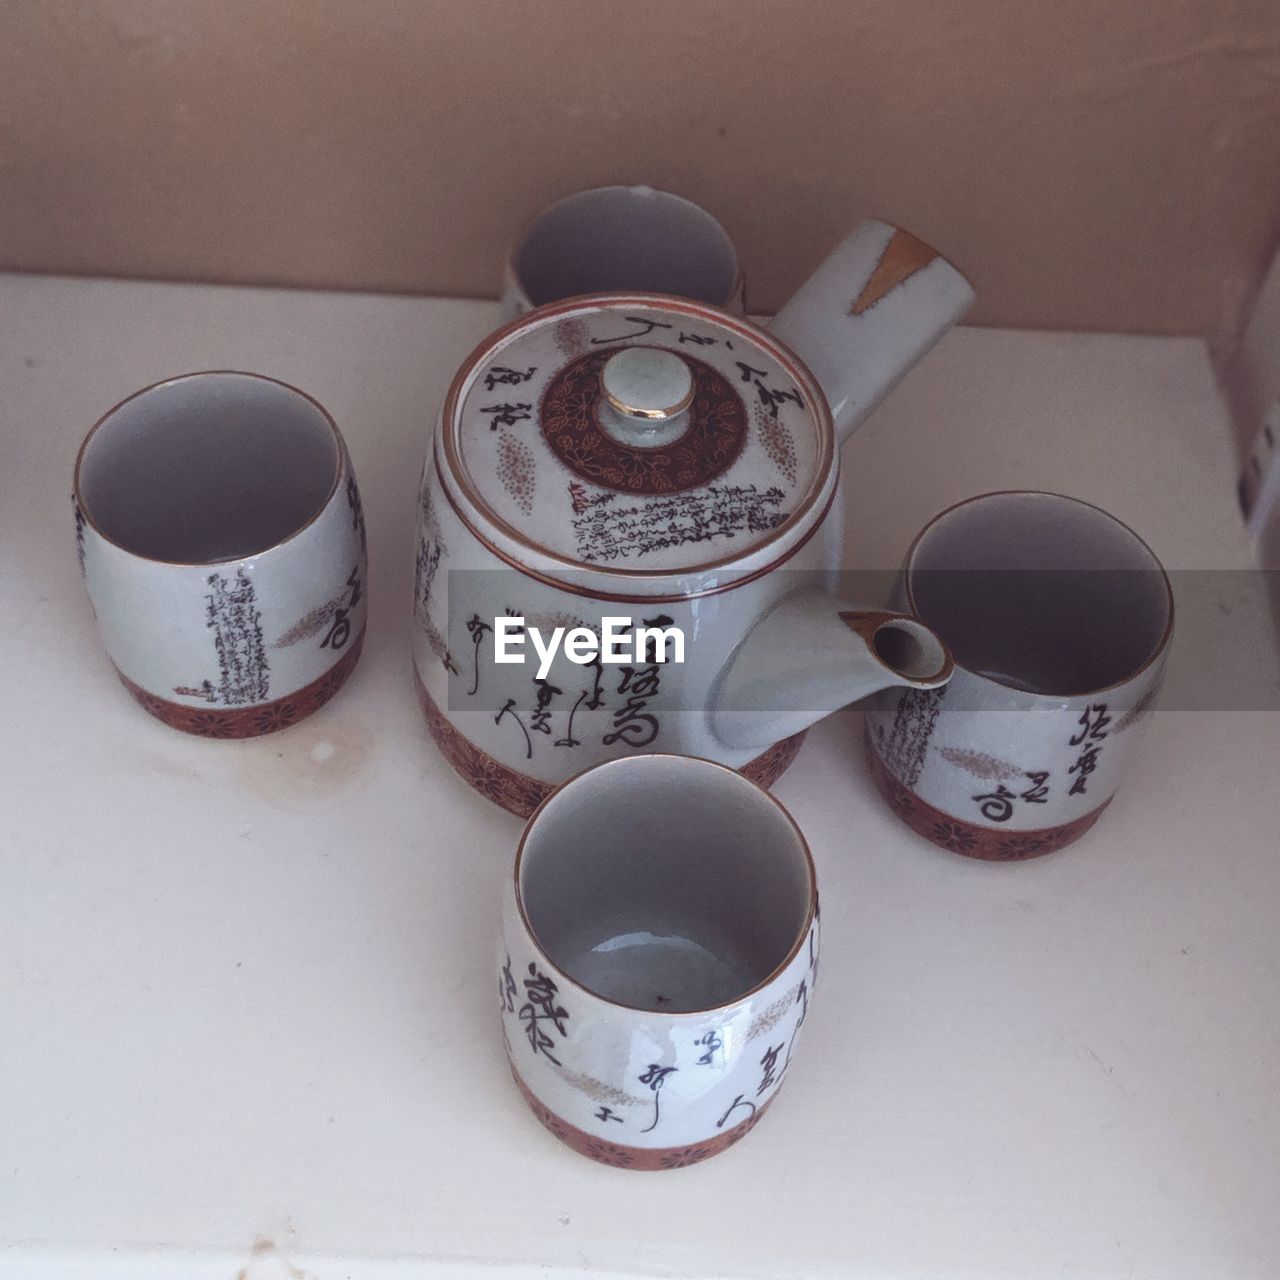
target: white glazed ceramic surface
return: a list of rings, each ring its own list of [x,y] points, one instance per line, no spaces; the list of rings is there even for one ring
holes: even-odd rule
[[[516,554],[539,557],[551,567],[670,573],[740,560],[813,524],[814,505],[829,494],[833,471],[833,433],[820,390],[797,361],[760,331],[708,308],[636,295],[615,300],[598,299],[556,307],[498,335],[450,393],[445,422],[445,453],[479,522],[499,528]],[[672,362],[693,376],[691,403],[669,423],[627,417],[613,408],[605,391],[613,361],[646,355]],[[668,392],[664,367],[652,358],[630,382],[634,399],[648,386]]]
[[[320,405],[292,387],[252,374],[216,372],[173,379],[146,389],[113,409],[89,434],[77,463],[75,495],[77,543],[83,575],[106,650],[124,682],[148,711],[176,727],[212,737],[249,736],[292,724],[331,696],[355,663],[363,637],[367,605],[364,519],[349,457],[336,427]]]
[[[826,372],[821,381],[777,338],[712,307],[652,294],[595,295],[540,308],[482,343],[460,370],[446,400],[422,480],[415,599],[415,660],[421,698],[434,736],[454,768],[483,793],[525,815],[556,785],[591,763],[632,752],[664,750],[707,756],[771,782],[792,759],[801,731],[825,714],[885,686],[935,687],[950,674],[945,651],[925,629],[883,613],[873,617],[828,593],[842,543],[837,445],[967,307],[973,292],[955,269],[910,234],[875,222],[856,229],[778,318]],[[510,614],[543,631],[555,626],[599,628],[604,617],[630,617],[635,626],[676,626],[686,637],[685,663],[585,668],[560,655],[543,680],[524,664],[498,668],[493,659],[495,621]],[[695,385],[690,405],[670,365],[678,359]]]
[[[995,859],[1022,858],[1053,851],[1084,834],[1113,796],[1131,763],[1159,689],[1172,631],[1173,601],[1167,578],[1149,547],[1111,515],[1076,500],[1045,493],[1000,493],[975,498],[940,515],[916,540],[903,575],[903,600],[952,644],[957,666],[946,689],[876,695],[867,718],[872,769],[894,808],[915,830],[953,851]]]
[[[752,782],[709,762],[662,754],[609,763],[572,781],[545,803],[527,829],[504,898],[497,978],[502,1030],[514,1075],[534,1113],[553,1134],[583,1154],[623,1169],[667,1169],[692,1164],[724,1150],[750,1131],[788,1072],[812,996],[818,961],[817,889],[804,839],[782,807]]]
[[[741,317],[744,312],[743,282],[736,251],[726,231],[710,213],[683,197],[646,187],[622,185],[591,189],[568,196],[542,212],[528,228],[505,262],[500,312],[505,323],[536,307],[582,294],[625,291],[656,292],[712,304]]]
[[[434,736],[455,770],[490,798],[525,815],[555,786],[592,764],[638,751],[666,751],[705,756],[740,769],[760,760],[760,777],[772,782],[800,744],[779,747],[821,716],[892,682],[925,687],[946,679],[950,667],[940,659],[921,670],[889,667],[841,615],[853,611],[826,590],[842,537],[840,515],[824,520],[786,563],[786,572],[764,572],[730,589],[676,597],[639,594],[667,587],[661,579],[630,581],[624,599],[600,599],[598,582],[589,575],[568,573],[560,582],[513,570],[463,523],[429,461],[420,497],[421,525],[416,566],[413,652],[421,698]],[[686,636],[685,662],[579,666],[560,652],[543,682],[531,663],[499,665],[494,658],[493,623],[512,614],[546,633],[556,626],[584,626],[599,631],[606,616],[630,616],[638,626],[678,626]],[[774,610],[795,611],[781,629],[752,629]],[[721,691],[742,695],[719,715]],[[765,681],[763,688],[742,677],[757,668]]]
[[[826,394],[840,442],[844,442],[909,371],[967,311],[976,297],[970,283],[948,260],[909,231],[871,219],[856,226],[771,321],[768,331],[802,358]]]

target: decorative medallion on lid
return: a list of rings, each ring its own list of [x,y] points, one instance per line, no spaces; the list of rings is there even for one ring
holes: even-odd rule
[[[493,521],[526,545],[581,566],[645,572],[687,571],[749,554],[811,508],[832,464],[831,424],[808,375],[766,336],[751,326],[695,304],[632,296],[566,303],[531,314],[478,352],[451,392],[445,428],[446,458],[482,518]]]
[[[681,361],[690,376],[686,410],[677,410],[670,422],[650,419],[630,422],[616,408],[602,374],[620,357],[596,350],[568,365],[552,378],[541,403],[541,434],[562,463],[579,478],[619,493],[653,495],[680,493],[709,483],[732,466],[747,439],[748,415],[741,396],[724,376],[699,360]]]

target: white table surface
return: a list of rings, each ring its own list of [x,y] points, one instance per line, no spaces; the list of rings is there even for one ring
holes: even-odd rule
[[[457,782],[425,735],[407,657],[416,474],[448,376],[493,320],[485,303],[8,276],[0,279],[0,1269],[4,1277],[533,1277],[570,1273],[737,1277],[1213,1277],[1280,1277],[1280,796],[1280,713],[1164,710],[1131,779],[1096,831],[1072,850],[1024,865],[986,865],[939,852],[896,824],[862,773],[853,711],[817,730],[777,790],[811,838],[825,900],[824,971],[801,1055],[769,1120],[731,1154],[677,1174],[639,1175],[592,1165],[548,1138],[515,1095],[499,1046],[490,961],[498,892],[520,825]],[[75,446],[95,417],[127,393],[162,376],[208,366],[253,368],[304,386],[328,405],[346,431],[366,499],[373,571],[370,639],[352,683],[312,721],[276,736],[238,744],[193,740],[146,718],[116,682],[98,646],[76,568],[68,489]],[[1250,563],[1234,500],[1230,430],[1199,341],[961,330],[947,338],[847,449],[850,565],[893,566],[915,528],[948,502],[985,489],[1023,485],[1072,491],[1133,522],[1171,568],[1237,568]],[[1243,642],[1225,599],[1219,658],[1279,687],[1270,635],[1255,617]]]

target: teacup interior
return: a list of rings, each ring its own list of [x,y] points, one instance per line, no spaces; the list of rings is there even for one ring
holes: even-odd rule
[[[106,538],[134,554],[161,561],[193,565],[235,559],[265,551],[301,529],[317,515],[332,492],[340,467],[340,445],[333,425],[319,405],[292,388],[264,377],[229,372],[191,375],[154,386],[123,403],[100,423],[87,442],[77,469],[77,490],[86,515]]]
[[[996,493],[965,502],[937,519],[917,541],[907,568],[911,600],[917,615],[948,643],[959,666],[1008,686],[1042,694],[1068,695],[1100,690],[1129,678],[1157,653],[1170,621],[1172,605],[1167,579],[1153,553],[1130,529],[1103,511],[1077,500],[1046,493]]]
[[[535,221],[516,257],[516,275],[534,306],[585,293],[635,291],[671,294],[721,306],[729,300],[735,286],[738,264],[735,250],[722,227],[706,211],[681,197],[647,188],[619,186],[578,193],[554,205]]]
[[[684,756],[644,755],[615,760],[573,780],[546,804],[526,835],[520,859],[518,888],[529,928],[554,965],[600,997],[634,1008],[670,1013],[712,1009],[736,1001],[764,982],[786,961],[807,931],[814,890],[811,865],[800,833],[782,808],[752,783],[728,769]]]

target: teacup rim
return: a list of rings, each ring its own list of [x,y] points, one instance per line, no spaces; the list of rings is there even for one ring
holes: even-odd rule
[[[350,466],[346,444],[334,417],[319,400],[295,385],[281,379],[247,370],[228,368],[213,368],[196,370],[160,379],[134,391],[106,410],[88,430],[77,451],[73,473],[72,497],[85,522],[102,541],[135,560],[166,567],[195,569],[238,564],[261,557],[290,544],[314,525],[329,508]],[[110,419],[128,404],[144,395],[175,384],[193,381],[212,376],[232,376],[276,385],[300,397],[317,409],[331,432],[336,448],[336,465],[331,485],[315,511],[305,523],[270,545],[243,555],[196,561],[173,560],[147,555],[124,545],[101,529],[85,500],[81,486],[81,471],[86,452],[92,440]]]
[[[723,237],[733,260],[733,282],[728,296],[721,301],[704,304],[727,311],[745,292],[745,275],[737,245],[720,218],[699,202],[678,192],[644,183],[613,182],[596,185],[565,193],[553,199],[525,219],[508,242],[504,259],[504,266],[524,305],[532,310],[564,299],[553,299],[550,303],[538,304],[533,302],[520,272],[520,258],[533,231],[543,219],[575,201],[608,193],[623,191],[633,194],[646,191],[663,198],[676,201],[695,210],[713,223]]]
[[[626,1012],[666,1020],[706,1019],[710,1015],[722,1015],[737,1008],[769,988],[790,968],[800,954],[820,914],[816,867],[808,841],[794,816],[765,786],[734,768],[703,756],[663,751],[616,757],[585,767],[560,784],[540,802],[527,819],[517,844],[512,871],[514,902],[520,923],[542,961],[573,989],[601,1003]],[[697,1009],[670,1012],[632,1005],[601,994],[566,972],[552,957],[528,918],[521,890],[521,867],[528,837],[541,813],[560,793],[587,774],[635,760],[656,758],[705,764],[749,784],[780,812],[795,833],[807,873],[809,892],[805,913],[795,940],[783,959],[761,980],[730,1001]]]
[[[1145,550],[1158,571],[1165,590],[1167,609],[1166,623],[1159,639],[1144,662],[1120,679],[1103,686],[1068,692],[1045,692],[1032,690],[974,671],[956,658],[954,668],[972,678],[982,680],[1033,699],[1055,701],[1096,696],[1129,687],[1161,660],[1173,635],[1175,615],[1175,599],[1167,570],[1149,543],[1126,522],[1097,504],[1071,495],[1043,489],[999,489],[976,494],[951,504],[931,517],[912,539],[903,562],[902,578],[908,611],[915,617],[920,617],[911,581],[912,562],[923,539],[939,522],[963,507],[995,497],[1046,497],[1088,508],[1119,526]]]

